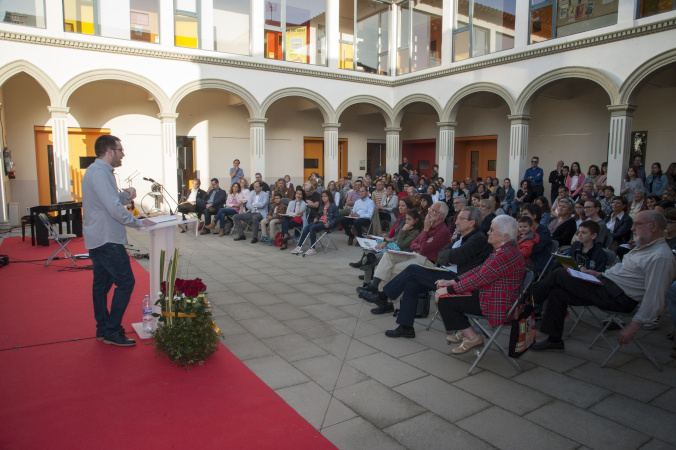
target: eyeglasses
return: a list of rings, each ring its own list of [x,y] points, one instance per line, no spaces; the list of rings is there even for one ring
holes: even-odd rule
[[[432,209],[429,209],[428,212],[429,213],[441,214],[441,211]]]
[[[122,148],[111,148],[111,150],[115,151],[119,151],[123,153],[124,153],[124,149]]]
[[[469,221],[470,219],[463,217],[458,216],[456,220],[456,222],[461,220],[465,220]]]
[[[536,160],[532,160],[531,162],[533,165],[533,163],[537,164],[539,162]]]
[[[584,209],[593,209],[597,207],[594,206],[584,206]]]

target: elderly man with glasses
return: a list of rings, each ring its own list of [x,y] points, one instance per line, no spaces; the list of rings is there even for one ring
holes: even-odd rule
[[[548,300],[541,331],[549,335],[548,339],[537,342],[531,348],[535,350],[564,350],[562,335],[568,305],[579,306],[595,306],[605,310],[621,312],[631,312],[639,305],[631,323],[624,327],[617,336],[620,346],[629,343],[639,329],[645,324],[652,323],[665,309],[665,296],[669,285],[676,275],[676,263],[673,255],[664,238],[664,231],[667,225],[666,218],[658,212],[649,210],[638,213],[632,225],[636,247],[625,256],[622,263],[617,264],[602,273],[582,268],[583,272],[598,277],[600,284],[572,277],[565,268],[557,268],[533,287],[533,298],[538,304]]]

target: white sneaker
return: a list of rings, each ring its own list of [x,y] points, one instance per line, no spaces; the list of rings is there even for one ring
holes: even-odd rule
[[[293,251],[292,249],[291,254],[297,254],[301,253],[302,250],[300,246],[296,247]]]
[[[316,254],[317,253],[315,249],[314,248],[310,248],[305,254],[305,256],[312,256]]]

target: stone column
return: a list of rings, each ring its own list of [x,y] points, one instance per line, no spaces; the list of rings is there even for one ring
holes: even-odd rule
[[[510,137],[509,169],[508,171],[510,180],[514,186],[518,186],[525,174],[526,169],[531,166],[527,163],[528,137],[529,122],[532,116],[526,115],[509,115],[508,118],[511,122]]]
[[[55,179],[57,194],[57,202],[72,201],[71,184],[71,173],[69,149],[68,137],[67,116],[69,112],[69,107],[48,107],[52,121],[52,129]]]
[[[612,105],[607,107],[610,112],[610,125],[608,155],[608,168],[606,184],[615,188],[616,194],[619,194],[622,184],[622,180],[627,171],[629,165],[631,130],[632,132],[633,113],[637,107],[633,105],[624,104],[626,105]]]
[[[401,160],[400,137],[401,128],[395,127],[385,128],[386,134],[386,169],[387,173],[392,174],[397,173],[400,160]]]
[[[338,144],[338,130],[341,124],[339,123],[323,123],[322,125],[324,129],[324,173],[325,187],[330,180],[337,181],[339,177]]]
[[[267,118],[253,118],[248,120],[250,127],[250,141],[251,171],[248,178],[250,180],[255,180],[255,173],[261,173],[263,181],[266,179],[265,164],[265,125],[267,121]]]
[[[439,132],[437,160],[437,164],[439,165],[439,176],[445,179],[445,186],[450,186],[453,180],[454,164],[454,151],[455,129],[457,122],[438,122]]]
[[[173,113],[159,113],[158,116],[161,122],[161,140],[163,176],[162,183],[166,191],[174,200],[178,201],[180,197],[178,190],[178,168],[176,138],[176,120],[179,114]],[[167,206],[171,206],[172,211],[176,209],[176,204],[171,199],[167,198],[167,201],[170,205],[165,204],[165,210],[168,210]]]

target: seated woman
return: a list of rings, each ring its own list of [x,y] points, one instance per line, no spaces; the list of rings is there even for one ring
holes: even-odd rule
[[[503,185],[502,189],[500,189],[498,198],[500,206],[506,214],[511,214],[512,208],[515,198],[515,191],[511,185],[511,181],[508,177],[503,180]]]
[[[333,196],[334,202],[338,207],[340,203],[340,193],[335,181],[330,181],[327,186],[327,191]]]
[[[545,226],[548,226],[552,219],[552,218],[549,212],[551,208],[550,207],[548,199],[543,196],[539,196],[541,197],[536,198],[535,202],[540,208],[543,211],[540,223]]]
[[[398,235],[406,223],[406,216],[409,211],[413,210],[411,201],[407,196],[399,201],[399,205],[398,209],[400,214],[396,220],[393,223],[389,233],[383,233],[383,242],[375,246],[380,250],[384,249],[390,242],[397,242]],[[367,264],[376,264],[382,258],[383,252],[376,253],[366,248],[362,257],[359,262],[349,263],[350,267],[359,268]],[[410,241],[406,247],[410,249]]]
[[[381,200],[380,208],[378,208],[380,220],[393,223],[396,218],[396,213],[399,201],[392,184],[386,184],[386,191]]]
[[[292,182],[291,184],[291,179],[289,175],[285,175],[284,179],[286,187],[292,191],[293,192],[295,192],[294,186]]]
[[[628,207],[629,212],[628,213],[631,218],[634,219],[637,213],[643,211],[647,209],[647,204],[645,201],[645,193],[644,189],[640,188],[636,188],[634,191],[634,200],[630,203]]]
[[[522,180],[520,185],[521,187],[517,192],[513,204],[512,211],[512,215],[515,216],[517,215],[520,209],[522,204],[527,203],[533,203],[535,199],[536,195],[533,190],[528,180]]]
[[[423,219],[424,220],[428,213],[428,211],[430,207],[433,203],[431,196],[427,194],[422,194],[421,196],[420,194],[420,199],[419,210]]]
[[[328,191],[324,190],[321,194],[320,204],[317,215],[312,223],[305,226],[299,239],[299,245],[290,253],[295,254],[301,253],[304,242],[309,234],[311,243],[311,248],[304,254],[308,257],[316,254],[315,246],[316,240],[316,232],[322,230],[329,230],[337,227],[340,217],[338,207],[335,205],[333,196]]]
[[[248,201],[249,196],[251,191],[250,192],[248,181],[244,178],[242,178],[239,183],[240,185],[242,195],[244,196],[246,200],[244,201]]]
[[[435,187],[433,184],[429,184],[427,187],[425,194],[429,195],[432,199],[432,203],[439,201],[438,195]]]
[[[283,250],[287,249],[287,243],[291,236],[289,233],[289,228],[290,226],[295,228],[302,225],[304,216],[307,209],[306,196],[304,189],[300,186],[298,186],[295,192],[295,198],[288,204],[286,214],[282,218],[282,227],[283,243],[279,250]]]
[[[447,331],[460,330],[448,336],[447,340],[452,343],[461,343],[451,350],[453,354],[461,354],[483,344],[483,339],[470,325],[465,313],[485,316],[493,327],[505,322],[507,313],[518,296],[525,272],[525,262],[516,244],[518,229],[516,220],[508,215],[501,215],[494,219],[488,233],[488,243],[495,248],[486,261],[481,265],[452,280],[438,280],[435,300]]]
[[[479,203],[479,208],[481,212],[482,216],[482,222],[480,228],[481,232],[487,235],[493,220],[496,216],[495,211],[495,202],[491,198],[487,199],[482,199]]]
[[[573,218],[574,205],[572,200],[568,198],[561,198],[557,200],[558,216],[550,222],[549,229],[552,235],[552,239],[559,242],[559,246],[565,246],[570,245],[577,228],[574,216]]]
[[[275,227],[282,219],[282,214],[285,214],[287,206],[282,203],[282,194],[279,192],[274,192],[273,200],[269,208],[268,214],[260,223],[262,234],[260,242],[267,242],[274,243]]]
[[[220,238],[230,231],[233,225],[232,219],[229,217],[240,213],[240,210],[249,198],[241,192],[241,184],[237,183],[233,183],[231,187],[224,207],[219,210],[212,224],[214,229],[217,223],[220,225],[219,236]],[[226,227],[226,219],[227,221],[227,230]]]
[[[586,221],[586,217],[584,209],[584,202],[583,200],[579,200],[575,203],[574,208],[574,217],[576,225],[576,229],[585,219]]]
[[[605,244],[608,234],[608,229],[605,222],[605,214],[601,208],[601,203],[596,199],[590,199],[585,202],[584,207],[587,220],[595,222],[599,225],[599,230],[597,233],[596,241],[603,247]]]
[[[478,183],[477,185],[477,189],[476,193],[478,193],[481,197],[481,199],[487,199],[489,198],[491,194],[489,190],[487,190],[486,185],[482,183]]]

